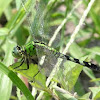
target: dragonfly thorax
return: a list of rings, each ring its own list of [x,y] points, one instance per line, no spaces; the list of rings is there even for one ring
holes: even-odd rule
[[[18,59],[22,57],[22,50],[20,46],[17,46],[13,48],[12,54],[15,58],[19,58]]]
[[[29,42],[29,43],[25,45],[24,50],[25,50],[25,54],[28,56],[29,54],[29,56],[33,56],[36,55],[36,50],[34,42],[32,41],[33,42]]]

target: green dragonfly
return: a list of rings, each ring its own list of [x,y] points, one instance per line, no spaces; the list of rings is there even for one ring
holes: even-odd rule
[[[22,60],[18,63],[14,65],[14,69],[18,71],[26,71],[24,70],[28,71],[30,68],[32,63],[33,64],[38,64],[39,68],[40,69],[36,71],[34,75],[32,75],[32,78],[36,76],[40,73],[41,73],[41,70],[43,70],[43,72],[47,75],[45,76],[49,76],[55,66],[58,61],[58,58],[61,58],[62,60],[62,61],[59,67],[59,71],[57,72],[58,77],[60,77],[62,72],[63,81],[66,76],[66,71],[65,73],[66,67],[66,61],[70,61],[81,65],[97,71],[100,71],[100,67],[99,67],[96,65],[89,62],[83,61],[78,60],[80,59],[73,58],[67,55],[65,55],[61,53],[55,49],[51,47],[48,46],[42,42],[37,42],[40,41],[45,40],[45,42],[48,41],[48,32],[50,31],[48,27],[50,25],[45,24],[47,20],[48,16],[46,15],[47,13],[45,10],[45,8],[44,3],[42,6],[41,1],[38,10],[37,8],[37,13],[34,19],[34,20],[31,25],[31,35],[33,35],[32,39],[34,36],[34,41],[32,41],[28,43],[24,46],[23,47],[19,46],[14,47],[13,52],[12,52],[14,57]],[[35,56],[39,59],[37,60],[34,59]],[[70,67],[67,63],[67,67],[69,67],[70,69]],[[35,71],[35,69],[31,69],[34,71]],[[70,71],[69,74],[70,75],[71,75]],[[22,65],[27,64],[24,66]],[[67,79],[66,79],[67,81],[69,80]],[[41,62],[42,60],[42,64]],[[37,40],[39,41],[36,41]]]
[[[42,50],[43,49],[45,50],[41,52],[45,52],[42,54],[46,54],[45,55],[50,57],[50,53],[54,55],[56,59],[59,58],[65,59],[71,61],[75,63],[77,63],[81,65],[85,66],[92,69],[96,71],[100,71],[100,67],[99,67],[96,65],[89,62],[83,61],[83,62],[78,59],[70,57],[71,56],[65,55],[59,52],[55,49],[48,46],[43,43],[37,42],[32,42],[34,41],[30,42],[23,47],[25,48],[22,48],[19,46],[14,47],[13,52],[12,52],[14,57],[17,58],[22,58],[21,63],[20,65],[15,67],[15,69],[19,67],[25,62],[27,63],[27,68],[23,69],[19,69],[22,70],[28,70],[29,68],[29,63],[30,59],[32,62],[37,64],[37,63],[33,58],[34,55],[36,55],[36,49]]]

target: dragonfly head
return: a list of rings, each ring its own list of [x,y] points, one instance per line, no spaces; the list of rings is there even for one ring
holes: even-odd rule
[[[12,55],[16,58],[18,59],[22,57],[22,50],[20,46],[17,46],[13,48]]]

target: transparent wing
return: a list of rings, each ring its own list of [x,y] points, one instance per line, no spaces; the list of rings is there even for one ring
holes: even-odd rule
[[[44,1],[41,0],[40,3],[39,2],[36,6],[36,14],[32,23],[31,24],[31,28],[33,39],[37,40],[41,42],[42,42],[42,41],[47,43],[48,41],[47,42],[48,38],[49,33],[48,35],[49,29],[48,24],[50,24],[46,21],[48,21],[46,14],[45,7],[46,7],[48,2],[43,0]]]
[[[72,75],[73,77],[72,73],[72,69],[69,63],[69,61],[67,61],[65,57],[61,58],[57,58],[60,56],[58,55],[54,52],[46,48],[42,47],[38,48],[40,49],[37,49],[39,53],[38,54],[39,59],[40,57],[39,62],[39,66],[40,72],[46,75],[47,76],[51,75],[49,74],[54,74],[53,77],[54,81],[55,80],[68,90],[72,89],[73,85],[71,84],[75,84],[71,81]],[[42,54],[41,52],[42,50]]]
[[[33,3],[30,5],[30,9],[26,9],[25,6],[26,5],[28,1],[23,0],[22,2],[22,6],[23,6],[25,11],[28,15],[26,19],[24,20],[27,21],[28,24],[30,29],[30,34],[32,35],[32,39],[33,41],[37,41],[42,42],[48,44],[49,41],[53,35],[55,29],[54,27],[56,26],[52,27],[53,26],[49,23],[52,22],[52,16],[51,18],[52,14],[52,11],[49,6],[50,6],[49,1],[51,0],[41,0],[34,3],[34,2],[31,1],[35,1],[33,0],[28,0],[30,1]],[[53,41],[54,47],[57,46],[58,42],[60,39],[60,33],[55,39],[54,43]]]

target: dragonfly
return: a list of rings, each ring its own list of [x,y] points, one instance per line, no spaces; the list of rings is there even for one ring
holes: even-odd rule
[[[38,63],[32,58],[35,54],[36,56],[36,49],[42,49],[40,48],[45,49],[47,50],[46,54],[49,50],[49,52],[53,53],[55,57],[58,57],[55,59],[60,58],[65,59],[71,61],[75,63],[77,63],[83,66],[85,66],[92,69],[92,70],[99,71],[100,71],[100,67],[96,65],[89,62],[83,61],[78,60],[80,59],[69,57],[71,56],[65,55],[59,52],[55,49],[48,46],[43,43],[37,42],[32,42],[34,41],[31,42],[27,44],[26,44],[24,48],[22,48],[19,46],[17,44],[16,48],[15,46],[12,52],[13,56],[16,58],[22,58],[21,63],[19,66],[15,67],[15,69],[19,67],[26,61],[27,65],[27,68],[21,70],[28,70],[29,68],[29,62],[30,60],[34,62],[34,63]]]
[[[38,42],[45,39],[47,42],[47,38],[45,36],[47,35],[48,31],[45,31],[45,29],[50,25],[47,25],[45,24],[46,20],[44,20],[44,18],[46,15],[42,13],[42,10],[45,10],[40,8],[42,8],[41,5],[42,5],[40,1],[40,3],[39,8],[37,12],[36,16],[32,24],[31,25],[31,34],[32,34],[34,38],[35,36],[34,41],[30,41],[30,42],[26,44],[22,47],[18,45],[15,47],[14,48],[12,52],[13,56],[18,59],[21,59],[20,63],[17,63],[20,65],[15,66],[14,69],[20,71],[24,71],[24,70],[26,71],[30,69],[30,63],[37,64],[38,64],[39,68],[39,69],[34,75],[33,77],[32,75],[32,78],[38,75],[41,71],[43,68],[43,70],[47,77],[48,76],[49,76],[56,64],[58,60],[58,58],[61,58],[63,60],[60,65],[59,68],[60,68],[59,71],[61,71],[63,77],[65,67],[64,66],[64,65],[66,61],[70,61],[81,65],[84,66],[85,66],[91,69],[96,71],[100,71],[100,67],[97,65],[93,64],[89,62],[84,61],[80,61],[79,59],[71,57],[71,56],[63,54],[58,51],[54,48],[49,46],[42,42]],[[38,59],[37,62],[34,58],[35,55]],[[26,64],[26,67],[23,66],[23,64]],[[41,65],[41,58],[43,62]],[[39,40],[40,41],[35,41],[35,40]],[[69,66],[67,63],[67,67]],[[21,67],[22,65],[23,67],[23,68]],[[65,77],[67,76],[65,75],[64,75]],[[64,81],[64,76],[63,79]],[[44,60],[43,58],[44,56]],[[34,69],[33,70],[34,72]],[[68,79],[67,80],[68,82]]]

